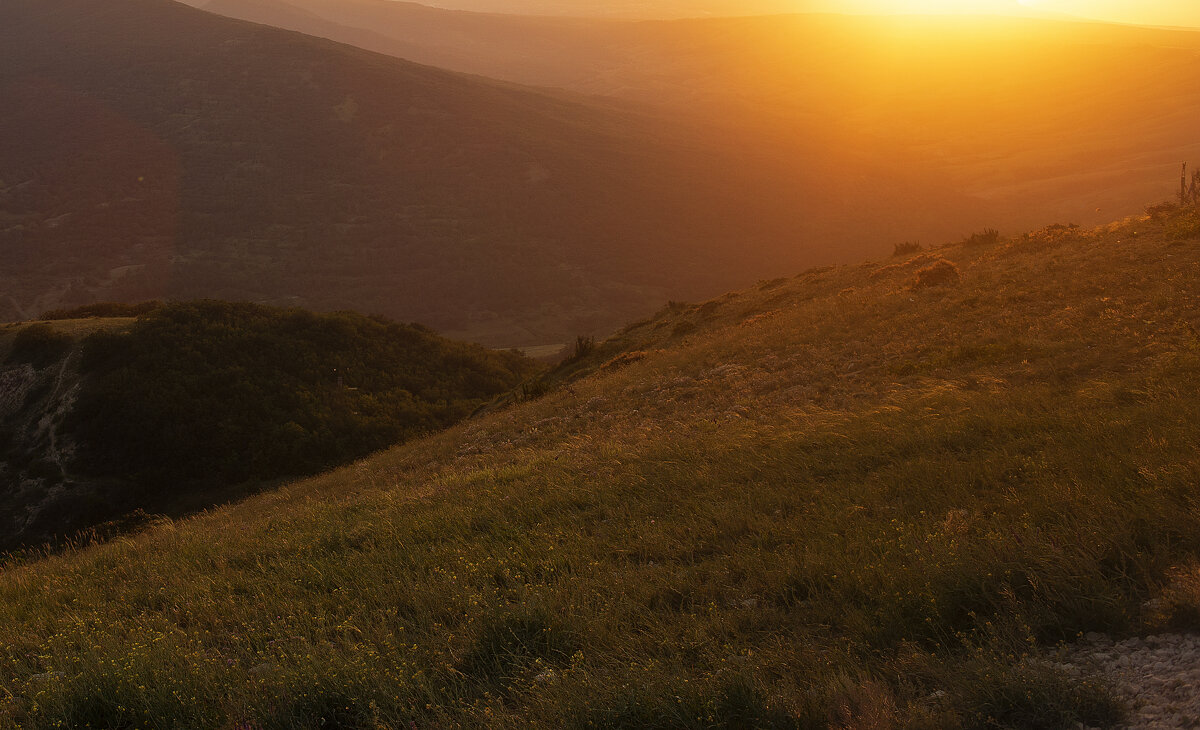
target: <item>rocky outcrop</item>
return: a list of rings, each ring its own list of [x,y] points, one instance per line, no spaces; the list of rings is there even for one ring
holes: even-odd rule
[[[1101,677],[1129,705],[1130,714],[1123,727],[1140,730],[1200,727],[1200,636],[1181,633],[1168,633],[1116,641],[1102,634],[1088,634],[1083,641],[1067,649],[1061,659],[1063,669],[1073,675],[1083,677]]]
[[[63,513],[61,507],[70,495],[71,501],[92,493],[91,486],[73,474],[74,441],[64,433],[64,423],[79,392],[81,377],[78,370],[79,348],[76,344],[48,363],[0,362],[0,551],[32,543],[70,530],[72,521]]]

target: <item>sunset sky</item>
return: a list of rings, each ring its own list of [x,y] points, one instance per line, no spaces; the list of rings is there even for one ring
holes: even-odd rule
[[[1039,9],[1113,21],[1153,25],[1179,25],[1200,26],[1200,4],[1194,0],[1022,0],[1022,4]]]
[[[674,17],[802,12],[890,13],[948,13],[1038,15],[1045,14],[1068,15],[1109,21],[1153,25],[1200,26],[1200,1],[1196,0],[421,0],[427,4],[449,8],[489,12],[558,15],[646,17]]]

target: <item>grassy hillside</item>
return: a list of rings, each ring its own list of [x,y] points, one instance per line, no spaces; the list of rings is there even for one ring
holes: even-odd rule
[[[8,727],[730,727],[1062,727],[1108,724],[1121,713],[1099,686],[1074,684],[1031,658],[1088,630],[1131,632],[1162,626],[1200,628],[1193,576],[1200,547],[1196,422],[1200,421],[1200,219],[1192,214],[1123,221],[1094,231],[1055,227],[1012,240],[989,237],[858,266],[806,272],[697,305],[674,305],[565,365],[549,392],[363,462],[188,521],[162,524],[135,538],[6,569],[0,577],[0,722]]]
[[[208,301],[192,304],[92,308],[103,313],[141,312],[134,318],[61,319],[0,329],[0,550],[34,545],[137,513],[179,515],[261,489],[268,481],[316,473],[455,423],[537,371],[538,365],[516,354],[448,341],[422,327],[349,313],[319,315],[302,310]]]
[[[914,189],[908,181],[925,173],[895,170],[864,183],[830,175],[836,167],[857,168],[816,137],[781,149],[772,143],[732,145],[671,115],[459,75],[293,33],[204,13],[169,0],[12,0],[0,6],[0,91],[9,102],[0,111],[0,245],[0,319],[30,318],[47,309],[104,300],[213,298],[372,312],[423,323],[449,335],[504,346],[560,343],[580,332],[609,331],[664,299],[720,290],[783,265],[798,266],[840,258],[839,245],[860,245],[865,224],[836,204],[850,195]],[[951,235],[966,221],[984,221],[983,205],[934,186],[947,211],[901,206],[892,220],[916,235]],[[797,240],[829,242],[820,251]]]

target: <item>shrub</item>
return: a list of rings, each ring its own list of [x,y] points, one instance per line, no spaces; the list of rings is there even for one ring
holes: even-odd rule
[[[924,247],[917,241],[906,241],[904,242],[894,244],[894,249],[893,256],[898,257],[908,255],[922,251]]]
[[[570,363],[577,362],[587,357],[595,351],[596,345],[594,337],[579,335],[576,339],[572,353],[565,362]]]
[[[16,364],[29,364],[35,367],[43,367],[51,363],[61,356],[70,348],[72,341],[70,336],[57,330],[49,324],[37,323],[24,328],[15,337],[7,361]]]
[[[1144,210],[1150,219],[1155,222],[1163,222],[1169,219],[1178,213],[1181,209],[1179,205],[1169,201],[1149,206]]]
[[[1169,238],[1176,241],[1200,238],[1200,211],[1190,210],[1172,218],[1166,225],[1166,233]]]
[[[994,245],[998,243],[1000,239],[999,231],[989,228],[981,232],[972,233],[971,235],[963,239],[962,245],[970,247],[973,246],[985,246]]]
[[[346,313],[326,314],[217,302],[168,305],[140,318],[127,332],[97,332],[85,339],[82,368],[87,377],[68,427],[80,440],[81,467],[90,475],[122,477],[159,492],[198,482],[229,484],[313,473],[358,458],[383,447],[450,425],[533,373],[533,363],[518,356],[445,340],[422,328]]]
[[[546,395],[551,389],[549,383],[542,377],[536,377],[520,385],[516,392],[516,399],[522,402],[536,400]]]
[[[913,288],[920,289],[955,284],[960,280],[959,268],[953,263],[945,259],[940,259],[929,266],[921,269],[917,273]]]

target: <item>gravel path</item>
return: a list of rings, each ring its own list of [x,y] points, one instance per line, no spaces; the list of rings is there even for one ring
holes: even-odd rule
[[[1108,681],[1114,689],[1128,704],[1130,711],[1127,728],[1145,729],[1172,728],[1200,728],[1200,636],[1189,634],[1165,634],[1115,641],[1101,634],[1088,634],[1083,641],[1067,648],[1060,658],[1061,666],[1069,673],[1079,676],[1100,677]]]

